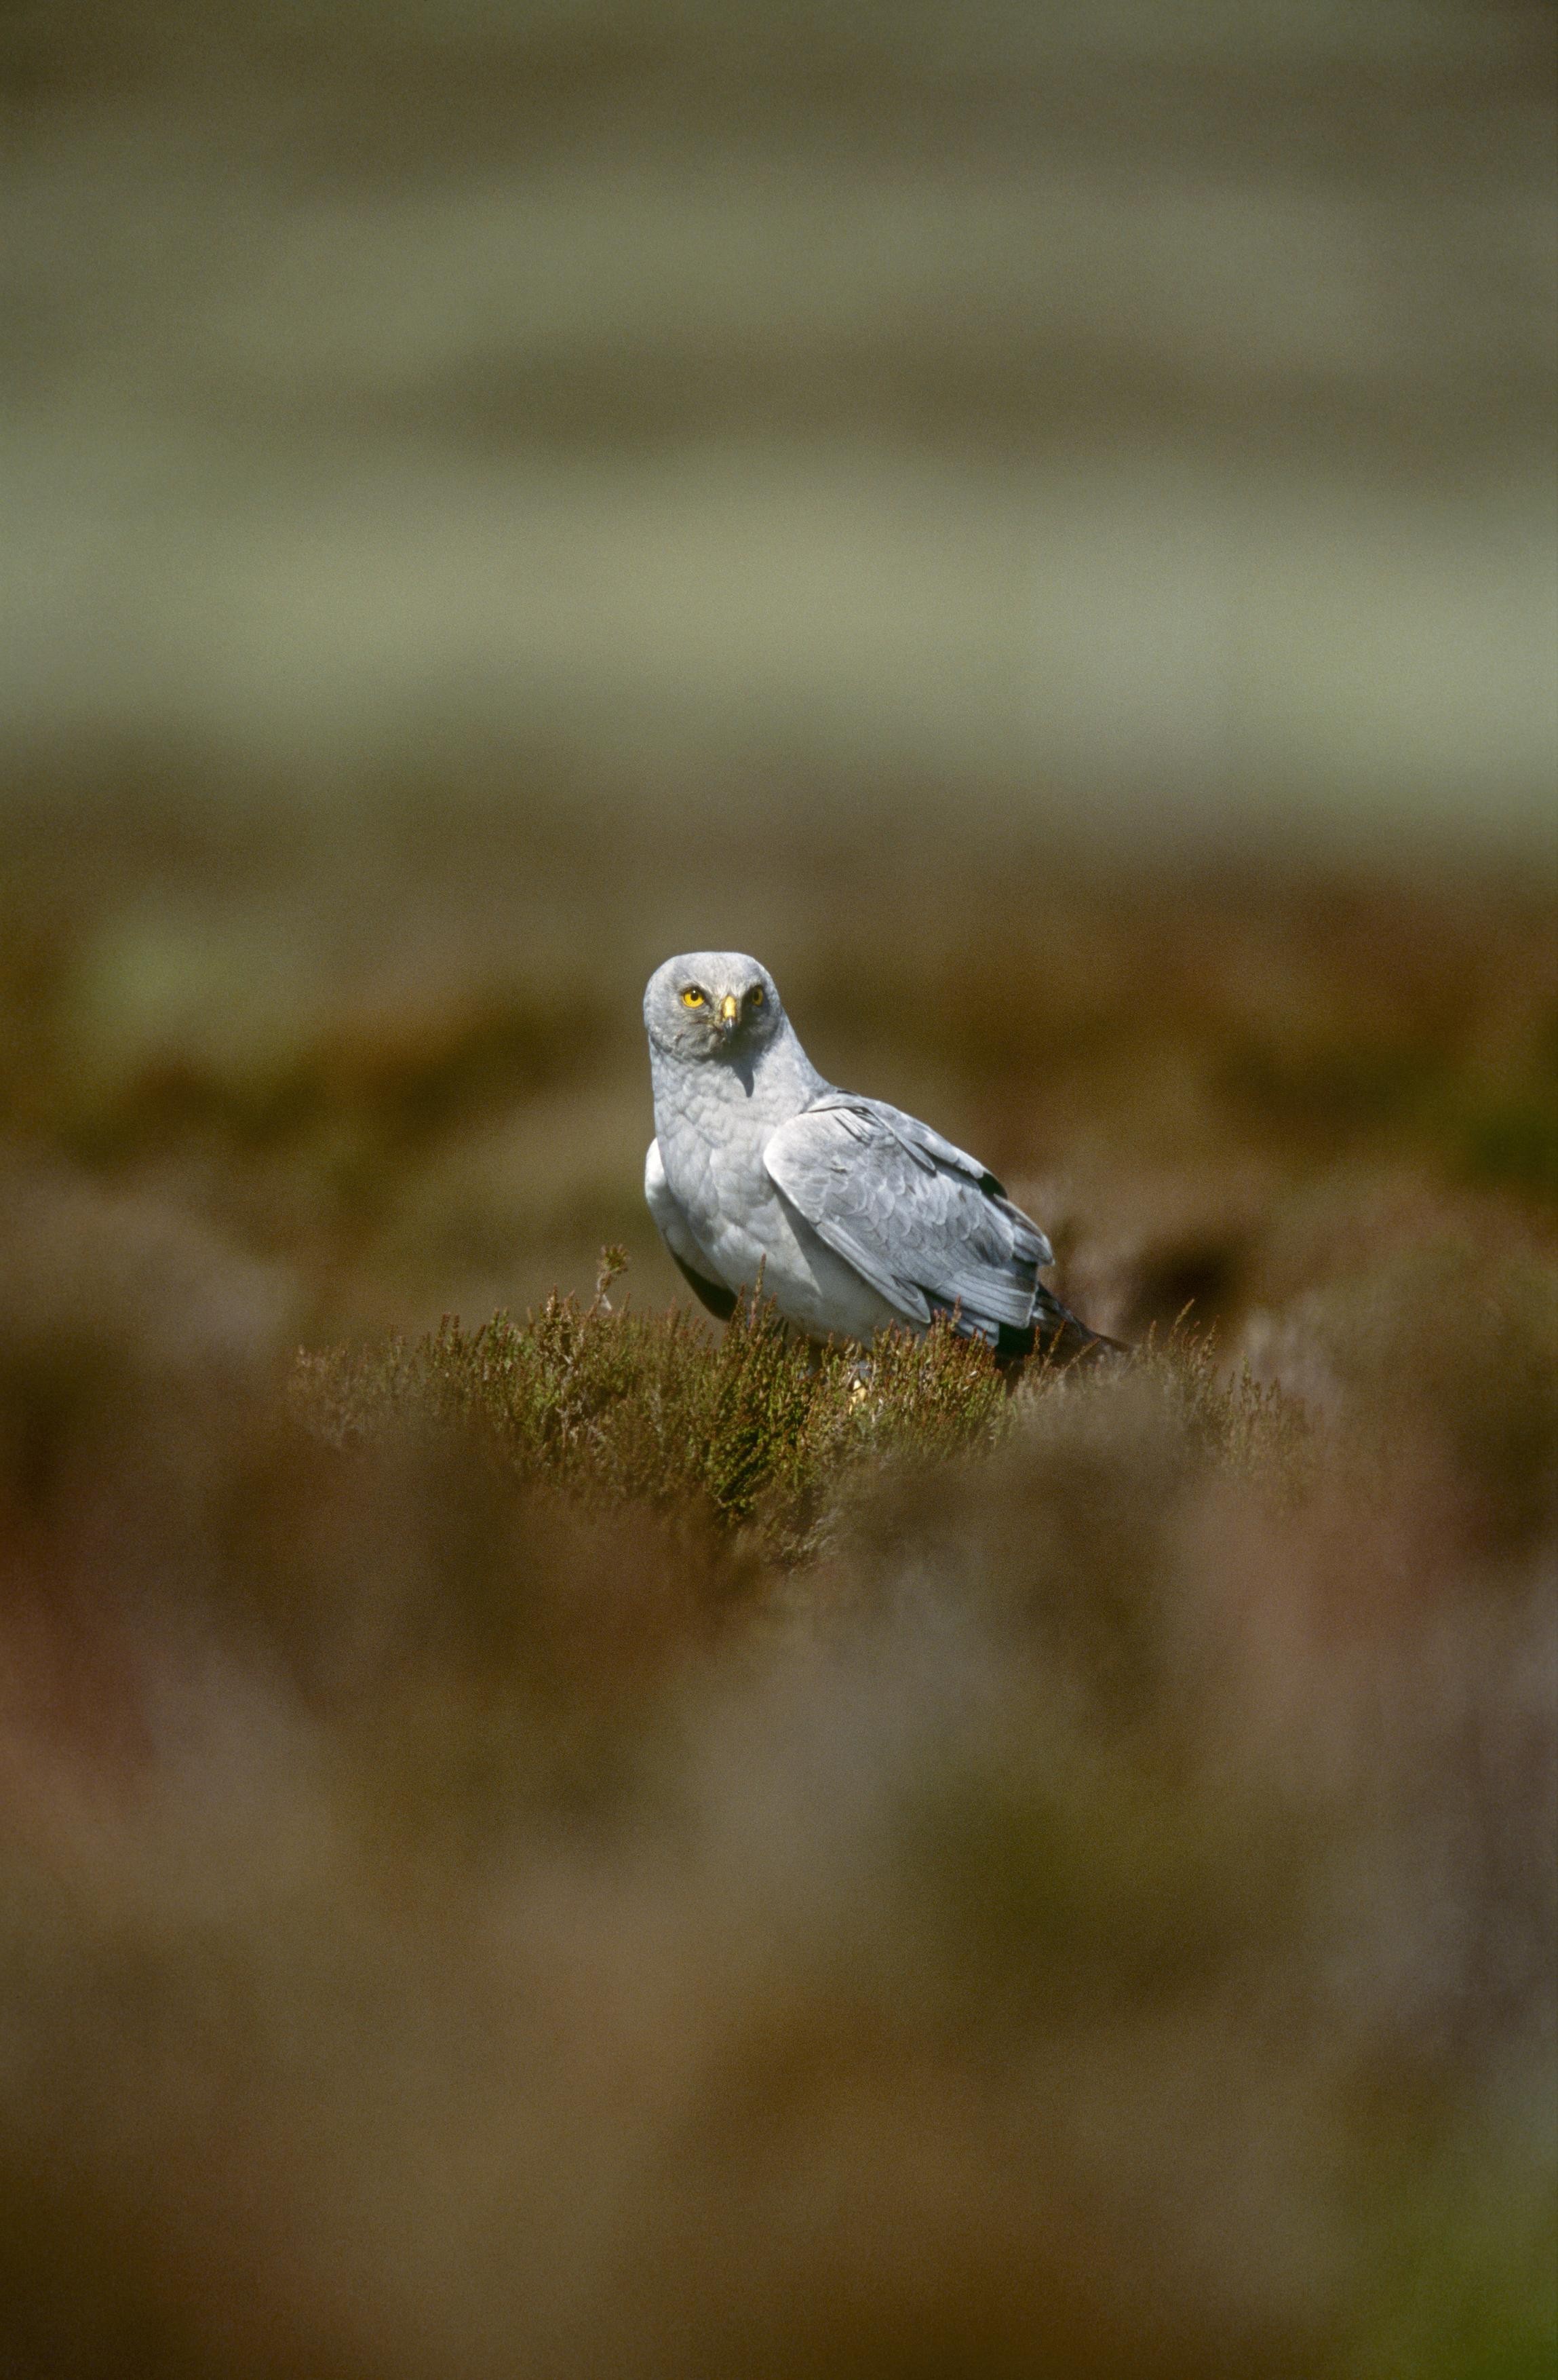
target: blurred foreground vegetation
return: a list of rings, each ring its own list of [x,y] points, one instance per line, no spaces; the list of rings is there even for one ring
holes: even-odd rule
[[[465,2374],[1314,2375],[1314,2380],[1536,2380],[1554,2341],[1554,1663],[1558,1646],[1558,984],[1546,887],[1327,866],[1129,865],[994,842],[976,863],[872,823],[774,844],[546,808],[337,833],[181,817],[163,787],[155,805],[10,817],[4,883],[6,1139],[0,1178],[0,2273],[7,2372],[415,2380]],[[925,1112],[996,1164],[1058,1236],[1064,1292],[1097,1323],[1149,1342],[1134,1361],[1034,1373],[1009,1397],[981,1350],[943,1337],[810,1361],[756,1312],[720,1335],[682,1309],[638,1208],[647,1105],[636,995],[656,958],[707,941],[747,944],[771,964],[819,1063]]]

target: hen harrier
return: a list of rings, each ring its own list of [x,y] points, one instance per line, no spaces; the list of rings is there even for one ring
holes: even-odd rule
[[[1037,1278],[1054,1257],[1047,1238],[979,1161],[898,1108],[830,1087],[806,1058],[767,970],[744,953],[703,951],[669,959],[649,979],[643,1006],[651,1055],[656,1135],[646,1153],[645,1196],[671,1255],[700,1300],[722,1320],[758,1281],[784,1318],[809,1337],[867,1342],[885,1325],[923,1331],[940,1315],[1008,1358],[1118,1344],[1087,1329]]]

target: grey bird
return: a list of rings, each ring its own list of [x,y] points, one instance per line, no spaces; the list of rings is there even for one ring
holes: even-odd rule
[[[1013,1363],[1037,1351],[1067,1356],[1118,1343],[1088,1330],[1038,1279],[1054,1258],[1048,1239],[982,1163],[900,1109],[829,1086],[806,1057],[767,970],[746,953],[699,951],[668,959],[650,978],[643,1007],[650,1050],[656,1134],[646,1157],[645,1196],[671,1256],[705,1306],[724,1320],[758,1284],[784,1319],[810,1339],[869,1342],[878,1330],[894,1325],[923,1333],[940,1316]]]

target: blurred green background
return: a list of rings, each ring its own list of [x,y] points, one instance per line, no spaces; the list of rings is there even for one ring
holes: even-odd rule
[[[813,783],[906,771],[1033,812],[1056,804],[1173,828],[1284,811],[1517,830],[1552,785],[1554,750],[1551,12],[1472,6],[849,6],[398,5],[69,5],[6,9],[7,588],[4,686],[10,756],[133,739],[331,794],[417,766],[453,780],[493,743],[562,757],[686,808],[689,784]]]

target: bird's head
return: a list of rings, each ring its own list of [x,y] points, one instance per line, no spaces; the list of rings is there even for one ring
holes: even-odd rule
[[[644,1017],[650,1041],[664,1053],[693,1060],[751,1056],[781,1028],[784,1014],[773,978],[757,961],[741,953],[706,951],[680,955],[666,961],[650,978],[644,1000]]]

